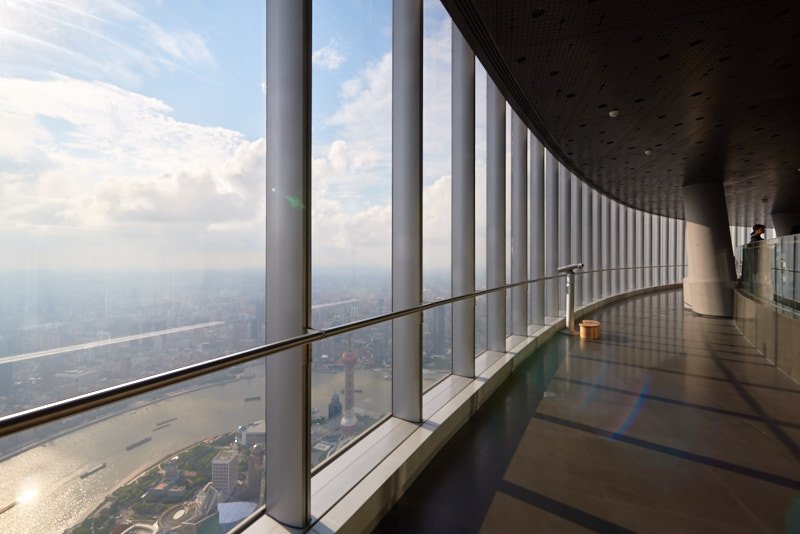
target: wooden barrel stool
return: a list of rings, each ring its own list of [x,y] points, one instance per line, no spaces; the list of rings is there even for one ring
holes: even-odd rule
[[[580,339],[586,339],[595,340],[600,338],[600,322],[595,320],[584,320],[579,323],[580,333]]]

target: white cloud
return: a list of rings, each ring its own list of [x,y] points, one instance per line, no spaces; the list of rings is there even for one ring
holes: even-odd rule
[[[215,59],[202,36],[184,28],[167,28],[151,20],[127,6],[112,0],[76,0],[69,2],[35,2],[25,1],[0,3],[0,47],[4,52],[5,75],[10,76],[29,72],[32,66],[43,72],[59,72],[68,76],[89,79],[99,79],[121,85],[138,85],[143,75],[153,75],[161,70],[185,69],[200,65],[215,64]]]
[[[335,70],[339,68],[345,60],[343,53],[339,50],[335,41],[331,41],[325,46],[312,52],[312,64],[324,70]]]
[[[190,31],[174,31],[170,32],[165,30],[159,26],[151,23],[150,30],[158,46],[170,56],[174,59],[191,64],[204,63],[213,63],[214,59],[212,54],[208,49],[203,38],[199,35]]]
[[[163,102],[106,84],[61,77],[40,81],[0,78],[0,118],[0,139],[14,139],[14,145],[0,144],[0,222],[0,242],[29,250],[32,257],[22,254],[2,255],[0,267],[18,267],[33,260],[40,266],[87,267],[99,262],[117,268],[157,264],[160,258],[174,257],[183,268],[225,263],[217,256],[223,251],[230,255],[228,267],[257,265],[263,262],[266,144],[263,138],[251,142],[236,131],[181,122],[171,117],[171,108]]]
[[[0,257],[0,267],[127,268],[199,267],[228,268],[260,266],[264,262],[266,144],[264,139],[249,140],[236,131],[178,121],[168,103],[120,88],[118,83],[85,82],[67,75],[34,81],[0,77],[0,246],[17,253]],[[387,52],[339,86],[339,106],[318,129],[333,133],[328,140],[313,147],[312,221],[314,266],[388,267],[391,262],[391,136],[392,56]],[[108,79],[134,80],[144,71],[214,60],[198,36],[163,30],[121,4],[109,1],[89,15],[89,2],[70,7],[47,5],[53,19],[64,15],[90,37],[91,46],[73,52],[89,72],[108,70]],[[449,22],[426,36],[423,221],[425,268],[446,268],[450,261],[450,149]],[[338,68],[345,59],[334,42],[314,53],[319,68]],[[149,44],[129,48],[111,29],[121,32],[140,31],[151,36]]]
[[[339,93],[340,105],[324,124],[335,132],[333,141],[315,146],[312,167],[314,190],[312,201],[312,231],[315,265],[327,267],[391,267],[391,162],[392,56],[388,52],[374,62],[368,63],[357,75],[341,83]],[[450,215],[451,195],[450,162],[450,49],[450,23],[447,17],[424,38],[423,129],[423,256],[425,269],[447,269],[450,265]]]

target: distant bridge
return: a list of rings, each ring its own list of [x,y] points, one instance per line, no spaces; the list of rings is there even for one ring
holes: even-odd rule
[[[335,302],[312,305],[312,310],[316,310],[325,308],[338,306],[348,304],[352,304],[360,302],[360,299],[349,299]]]
[[[212,327],[221,325],[226,323],[219,321],[211,321],[213,322],[200,323],[192,325],[172,328],[145,333],[113,338],[46,350],[26,353],[4,357],[0,357],[0,365],[73,352],[83,350],[118,344],[166,335],[170,335],[199,329]]]

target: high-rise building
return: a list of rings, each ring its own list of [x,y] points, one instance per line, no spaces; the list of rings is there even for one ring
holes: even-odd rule
[[[432,339],[433,341],[432,350],[434,355],[444,355],[446,350],[446,321],[445,316],[447,306],[440,306],[433,309]]]
[[[212,484],[219,492],[231,495],[237,484],[238,464],[238,452],[231,449],[227,449],[219,452],[212,460]]]
[[[259,497],[264,468],[265,450],[263,444],[257,444],[252,446],[248,460],[247,481],[247,488],[248,494],[252,497]]]
[[[328,406],[328,418],[333,419],[341,415],[342,411],[342,405],[338,393],[334,393]]]
[[[355,392],[354,383],[354,367],[357,362],[357,357],[355,353],[349,350],[342,354],[342,360],[345,370],[345,376],[344,405],[342,417],[340,421],[340,426],[342,431],[347,434],[353,433],[357,426],[358,420],[354,412],[354,396]]]

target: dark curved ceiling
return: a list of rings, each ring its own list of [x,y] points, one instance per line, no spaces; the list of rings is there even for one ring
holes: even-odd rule
[[[731,219],[742,226],[768,220],[769,212],[800,211],[800,2],[782,1],[663,0],[655,1],[442,0],[450,14],[515,109],[539,135],[576,173],[622,202],[647,211],[675,217],[683,217],[681,186],[691,182],[724,181]],[[612,109],[620,110],[617,119],[608,115]]]

